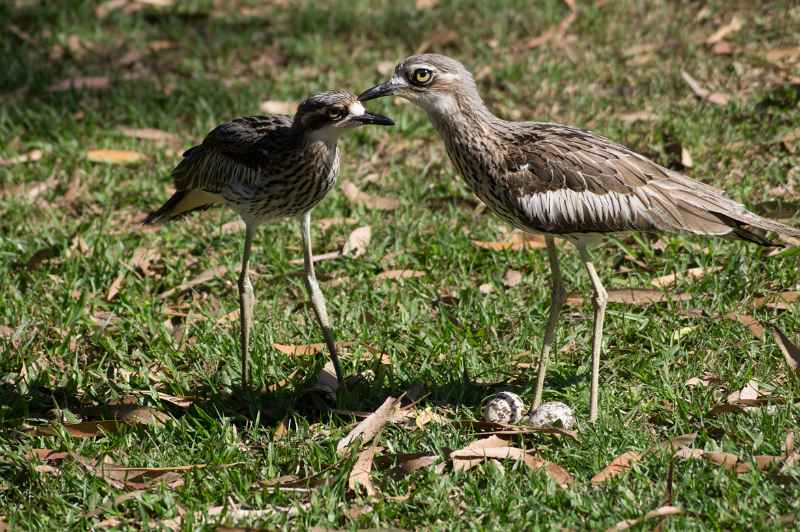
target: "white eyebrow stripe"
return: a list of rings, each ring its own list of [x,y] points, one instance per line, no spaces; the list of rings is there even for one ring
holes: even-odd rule
[[[363,105],[359,102],[353,102],[349,107],[349,111],[351,115],[356,116],[361,116],[365,113],[365,109]]]

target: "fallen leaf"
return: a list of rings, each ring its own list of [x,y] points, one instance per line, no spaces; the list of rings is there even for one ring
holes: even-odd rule
[[[353,441],[360,437],[361,443],[366,444],[377,434],[393,416],[400,404],[398,399],[390,396],[385,400],[383,404],[353,429],[343,438],[337,444],[337,454],[344,455]]]
[[[386,457],[385,463],[396,462],[399,470],[404,474],[410,474],[418,470],[432,466],[440,461],[440,456],[422,452],[420,453],[403,453],[390,457]],[[445,464],[440,462],[441,469],[443,471]]]
[[[416,5],[416,9],[421,11],[423,10],[427,10],[431,9],[436,6],[439,2],[439,0],[416,0],[415,5]]]
[[[754,305],[757,307],[765,306],[769,308],[776,309],[785,310],[789,309],[792,304],[800,300],[800,291],[788,291],[779,293],[757,298],[754,301]]]
[[[516,251],[526,249],[542,249],[546,248],[545,236],[527,233],[520,231],[514,231],[508,241],[498,242],[472,240],[472,244],[477,247],[483,249],[496,250],[511,250]]]
[[[772,334],[780,350],[784,356],[787,365],[792,371],[796,373],[800,372],[800,349],[793,343],[789,339],[778,327],[773,326],[771,329]]]
[[[342,249],[341,254],[343,256],[354,258],[364,255],[369,245],[371,238],[371,228],[367,225],[353,230],[348,237]]]
[[[642,453],[634,451],[628,451],[613,459],[607,466],[591,478],[592,484],[599,484],[630,469],[631,465],[632,464],[639,461],[642,457]]]
[[[302,345],[292,345],[276,343],[272,343],[272,347],[282,353],[291,356],[300,356],[315,355],[325,350],[327,345],[323,343],[306,344]]]
[[[99,4],[95,9],[95,14],[98,19],[102,19],[105,18],[112,12],[126,6],[129,2],[129,0],[107,0]]]
[[[454,471],[465,471],[488,459],[509,459],[517,461],[521,461],[534,470],[544,468],[547,473],[558,485],[563,487],[572,482],[573,478],[567,471],[555,464],[531,455],[522,449],[508,446],[508,442],[495,436],[473,442],[465,448],[451,452],[450,456],[453,463]]]
[[[370,209],[383,210],[393,210],[398,208],[401,204],[399,199],[392,197],[374,195],[366,193],[360,190],[352,183],[348,181],[344,181],[341,185],[341,189],[346,198],[352,202],[357,204],[361,204]]]
[[[768,393],[761,390],[758,381],[751,380],[740,390],[730,393],[727,397],[727,402],[730,404],[735,404],[744,401],[750,401],[758,399],[760,397],[768,395]]]
[[[768,50],[764,53],[764,57],[770,62],[779,62],[785,59],[791,59],[800,58],[800,47],[789,47],[787,48],[777,48]]]
[[[719,29],[706,39],[706,44],[714,44],[722,41],[725,37],[741,30],[743,26],[743,22],[738,15],[734,15],[730,22],[720,27]]]
[[[667,291],[655,289],[616,289],[607,291],[609,303],[617,303],[635,305],[646,305],[670,301],[687,301],[692,299],[692,294],[688,293],[672,293]],[[569,305],[576,306],[583,304],[584,298],[578,294],[574,293],[569,293],[565,302]]]
[[[724,317],[734,321],[736,321],[748,327],[755,337],[761,340],[764,338],[765,334],[764,328],[757,319],[749,315],[732,312],[725,315]]]
[[[701,99],[708,101],[716,105],[725,105],[731,100],[729,95],[717,92],[712,92],[701,86],[699,82],[686,72],[682,70],[681,74],[683,79],[689,86],[694,94]]]
[[[718,272],[723,268],[719,267],[694,267],[696,268],[691,268],[681,273],[677,272],[656,278],[650,281],[652,285],[658,288],[665,288],[674,285],[677,281],[686,279],[691,280],[696,280],[701,278],[707,274]]]
[[[6,166],[23,163],[34,162],[40,160],[43,154],[43,151],[39,149],[34,149],[25,154],[18,155],[7,159],[0,158],[0,166]]]
[[[149,128],[133,128],[121,126],[116,129],[125,136],[138,139],[147,140],[166,143],[176,145],[180,144],[181,142],[177,135],[157,129]]]
[[[60,92],[72,90],[107,90],[110,86],[110,79],[105,76],[86,76],[66,79],[56,82],[48,87],[48,92]]]
[[[158,297],[163,299],[168,297],[175,293],[179,293],[190,289],[198,285],[203,284],[217,277],[221,277],[227,273],[228,269],[226,266],[217,266],[217,267],[204,271],[195,277],[181,284],[177,287],[162,292]]]
[[[106,433],[113,434],[119,432],[120,428],[125,423],[118,420],[102,420],[100,421],[91,421],[78,423],[66,424],[61,425],[66,433],[75,438],[90,438],[100,436]],[[59,433],[57,426],[41,426],[28,429],[25,432],[29,434],[45,436],[53,436]]]
[[[486,295],[487,295],[493,292],[494,288],[492,284],[490,283],[482,283],[478,288],[480,293]]]
[[[375,277],[375,281],[392,280],[401,280],[411,278],[417,278],[425,276],[427,273],[421,271],[400,269],[402,270],[389,270],[381,272]]]
[[[146,157],[137,151],[123,150],[96,149],[87,151],[86,156],[89,161],[108,164],[121,164],[119,165],[134,164],[140,162],[146,159]]]
[[[293,115],[297,107],[296,102],[281,101],[269,100],[261,103],[259,109],[263,112],[268,114],[289,115]]]
[[[372,482],[370,476],[374,457],[377,449],[375,441],[374,443],[361,451],[348,477],[348,488],[354,492],[358,492],[362,487],[366,490],[368,497],[374,497],[378,495],[378,491]]]
[[[647,513],[642,518],[624,520],[609,528],[607,532],[626,530],[642,522],[655,518],[661,518],[675,515],[679,515],[683,513],[682,508],[666,505],[668,506],[663,506]]]
[[[122,270],[112,282],[107,292],[106,299],[108,301],[112,301],[120,291],[123,282],[125,278],[126,272],[125,270]]]
[[[510,269],[505,272],[503,279],[503,284],[507,287],[511,288],[518,285],[522,280],[522,273],[516,270]]]
[[[719,386],[724,383],[720,378],[712,373],[705,372],[702,377],[693,377],[687,380],[684,384],[688,387],[693,387],[700,386],[707,387],[711,385]]]
[[[731,55],[734,50],[733,46],[727,41],[720,41],[713,45],[711,52],[715,55]]]

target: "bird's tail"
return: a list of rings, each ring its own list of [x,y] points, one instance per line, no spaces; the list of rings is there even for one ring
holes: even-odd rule
[[[743,239],[763,245],[771,246],[778,245],[762,236],[749,230],[750,227],[794,238],[800,238],[800,229],[763,217],[749,211],[743,209],[743,212],[736,212],[734,218],[717,214],[721,218],[733,228],[734,234]]]
[[[178,190],[172,196],[164,205],[157,210],[149,214],[143,223],[147,225],[151,224],[162,223],[178,218],[195,211],[204,210],[220,202],[219,196],[200,190]]]

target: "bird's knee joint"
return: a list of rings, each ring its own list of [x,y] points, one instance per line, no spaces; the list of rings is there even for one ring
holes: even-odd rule
[[[594,302],[597,307],[601,308],[605,308],[608,302],[608,295],[605,289],[596,292],[594,298]]]
[[[252,295],[253,291],[253,287],[249,277],[241,276],[238,280],[238,285],[240,292],[246,293]]]

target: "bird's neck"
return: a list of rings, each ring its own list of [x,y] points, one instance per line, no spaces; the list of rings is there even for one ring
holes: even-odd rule
[[[455,94],[448,94],[433,105],[428,105],[424,107],[432,123],[443,138],[460,139],[466,136],[480,135],[484,140],[490,140],[496,136],[496,132],[503,121],[492,113],[486,106],[475,88],[470,86],[468,90]]]

